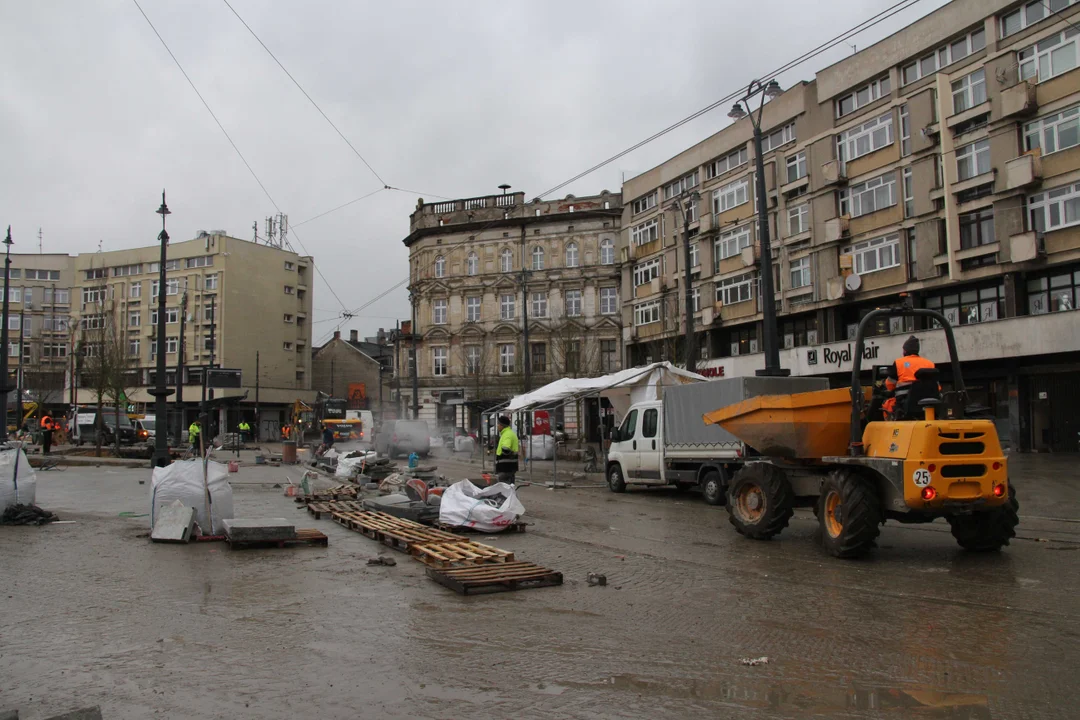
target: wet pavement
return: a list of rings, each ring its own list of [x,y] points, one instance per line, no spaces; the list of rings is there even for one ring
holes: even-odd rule
[[[230,551],[223,544],[150,545],[143,513],[148,512],[148,470],[108,468],[39,472],[38,503],[76,524],[0,530],[0,711],[17,708],[30,720],[91,704],[101,704],[107,718],[640,718],[644,717],[1054,719],[1078,716],[1080,689],[1073,681],[1080,656],[1080,480],[1076,456],[1019,456],[1010,461],[1021,507],[1020,536],[1000,555],[971,555],[958,549],[944,523],[920,526],[885,525],[876,553],[861,562],[828,559],[815,544],[812,513],[800,510],[779,539],[761,544],[736,535],[723,508],[707,507],[693,492],[521,489],[531,525],[528,533],[482,540],[565,573],[562,587],[462,598],[425,578],[421,564],[400,557],[396,567],[368,567],[365,560],[388,549],[328,520],[313,520],[272,484],[302,474],[298,468],[243,467],[234,482],[237,516],[290,517],[330,535],[330,548]],[[452,478],[479,474],[476,466],[442,459],[439,469]],[[607,587],[588,586],[589,572],[607,574]],[[746,667],[740,659],[766,656],[769,663]]]

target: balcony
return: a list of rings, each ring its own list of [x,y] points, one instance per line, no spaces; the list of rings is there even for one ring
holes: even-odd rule
[[[972,189],[985,185],[994,183],[997,173],[997,169],[993,168],[988,172],[951,184],[950,191],[954,194],[959,194]]]
[[[1023,262],[1045,258],[1045,249],[1043,241],[1036,232],[1031,231],[1010,236],[1008,240],[1010,251],[1010,261],[1015,262]]]
[[[821,168],[823,179],[823,184],[825,186],[845,183],[847,179],[845,170],[840,160],[830,160],[823,164]]]
[[[835,242],[847,238],[850,233],[850,217],[846,215],[830,219],[825,222],[825,238],[826,242]]]
[[[786,196],[801,189],[809,186],[809,176],[806,175],[802,177],[781,186],[780,191]]]
[[[1006,189],[1011,190],[1025,187],[1039,183],[1042,179],[1042,172],[1041,153],[1034,151],[1005,162],[1005,171]]]
[[[1000,115],[998,119],[1002,119],[1014,116],[1025,116],[1033,114],[1038,108],[1035,86],[1026,81],[1022,81],[1012,87],[1002,90],[1000,94]]]

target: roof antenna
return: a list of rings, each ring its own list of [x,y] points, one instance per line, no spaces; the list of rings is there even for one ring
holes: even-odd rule
[[[42,251],[42,246],[43,232],[41,227],[39,227],[39,231],[38,235],[39,239],[39,254],[42,254],[43,250]]]

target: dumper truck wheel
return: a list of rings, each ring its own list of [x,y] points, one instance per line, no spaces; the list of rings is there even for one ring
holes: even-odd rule
[[[622,493],[626,491],[626,483],[623,477],[622,471],[620,465],[612,465],[608,471],[608,486],[611,491],[617,493]]]
[[[982,552],[998,551],[1015,536],[1015,529],[1019,522],[1018,511],[1019,506],[1015,496],[1015,489],[1009,484],[1009,500],[1000,507],[967,515],[954,515],[947,518],[953,535],[960,546],[969,551]]]
[[[879,495],[872,484],[849,470],[839,469],[829,473],[823,481],[816,512],[821,529],[823,547],[831,556],[842,558],[854,558],[864,554],[874,547],[883,517]]]
[[[721,505],[725,503],[726,495],[721,474],[717,471],[713,470],[706,473],[703,477],[701,483],[703,498],[707,504],[714,505]]]
[[[753,539],[764,540],[779,534],[787,525],[793,514],[794,494],[782,470],[766,463],[754,463],[743,467],[735,473],[728,490],[726,504],[730,522],[740,534]]]

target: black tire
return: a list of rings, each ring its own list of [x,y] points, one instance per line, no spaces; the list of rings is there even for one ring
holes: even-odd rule
[[[608,481],[608,486],[611,491],[615,493],[624,493],[627,487],[622,473],[621,466],[614,464],[609,467],[607,475]]]
[[[766,540],[780,533],[788,524],[793,514],[794,494],[782,470],[766,463],[759,462],[743,466],[733,477],[727,492],[726,503],[730,521],[739,533],[751,539]]]
[[[701,484],[703,498],[706,503],[715,506],[726,504],[726,495],[722,475],[717,470],[711,470],[702,477]]]
[[[1016,536],[1015,529],[1019,522],[1018,510],[1019,506],[1013,486],[1009,484],[1009,500],[1000,507],[967,515],[947,516],[953,536],[961,547],[971,552],[990,552],[997,551],[1009,544],[1010,539]]]
[[[822,545],[830,555],[840,558],[854,558],[864,555],[876,546],[876,542],[884,516],[878,491],[870,481],[849,470],[837,469],[829,473],[823,481],[817,505],[817,515],[821,532]]]

